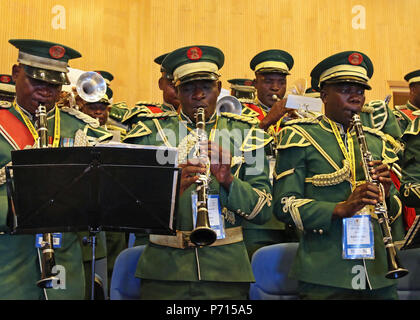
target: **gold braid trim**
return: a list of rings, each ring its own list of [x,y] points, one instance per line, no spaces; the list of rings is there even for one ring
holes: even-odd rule
[[[302,118],[290,120],[285,122],[285,125],[289,125],[305,123],[317,124],[319,121],[318,117],[311,117],[307,118]]]
[[[295,225],[299,230],[304,231],[303,224],[299,210],[300,207],[310,202],[315,201],[312,199],[296,199],[294,195],[290,197],[284,197],[280,200],[283,205],[283,212],[285,213],[289,212],[295,224]]]
[[[70,114],[83,121],[88,124],[94,128],[96,128],[100,127],[100,124],[98,120],[94,118],[93,118],[86,114],[74,108],[66,107],[61,107],[60,110]]]
[[[393,150],[396,154],[401,151],[404,151],[404,144],[396,140],[390,135],[385,133],[385,137],[389,143],[393,148]]]
[[[398,204],[399,208],[397,213],[394,217],[390,217],[389,219],[389,223],[390,225],[395,222],[395,221],[402,213],[402,205],[401,201],[398,197],[397,195],[392,196],[394,197],[394,198]]]
[[[178,113],[173,111],[165,111],[167,112],[157,113],[142,113],[137,117],[142,118],[160,118],[169,117],[178,116]]]
[[[189,153],[190,153],[191,149],[196,145],[197,141],[197,136],[195,132],[191,131],[189,134],[184,137],[178,145],[178,163],[182,163],[186,161]]]
[[[252,189],[258,194],[259,198],[257,204],[249,215],[244,216],[246,219],[250,220],[256,217],[263,207],[267,204],[268,207],[271,207],[272,196],[273,195],[265,190],[261,190],[254,188]]]
[[[410,193],[410,190],[416,196],[420,199],[420,183],[409,183],[404,185],[404,195],[405,197],[409,197]]]
[[[252,125],[255,125],[259,123],[259,121],[257,118],[253,117],[245,116],[232,113],[225,112],[221,112],[222,117],[223,116],[237,120],[248,123]]]
[[[374,111],[374,107],[366,105],[364,105],[361,110],[361,112],[372,114]]]
[[[340,169],[336,163],[334,161],[322,147],[317,143],[315,139],[311,138],[313,137],[301,127],[297,126],[294,126],[295,129],[300,132],[300,134],[304,137],[314,146],[336,171],[340,170]]]
[[[311,178],[307,178],[306,177],[305,182],[309,182],[316,186],[320,187],[337,185],[338,184],[342,183],[344,181],[350,181],[351,174],[349,162],[347,160],[343,160],[343,168],[340,169],[332,173],[326,174],[321,174],[315,175]]]
[[[273,175],[276,181],[277,180],[278,180],[286,176],[294,173],[295,169],[296,168],[293,168],[282,172],[279,174],[277,174],[274,170]]]

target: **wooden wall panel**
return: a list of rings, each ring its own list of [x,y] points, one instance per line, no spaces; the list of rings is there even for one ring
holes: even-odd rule
[[[0,72],[9,73],[17,57],[17,50],[6,41],[11,38],[34,38],[54,41],[68,45],[80,51],[84,57],[72,61],[70,66],[85,70],[102,69],[110,71],[116,77],[112,84],[116,101],[125,101],[132,105],[138,100],[161,101],[161,93],[158,88],[159,68],[153,61],[156,56],[182,46],[197,44],[218,46],[225,54],[225,65],[221,71],[224,88],[228,88],[227,79],[235,77],[254,77],[248,62],[255,54],[265,49],[276,48],[284,49],[292,54],[295,60],[295,65],[289,78],[289,84],[300,78],[309,79],[309,73],[320,60],[331,54],[345,50],[359,50],[368,54],[374,63],[373,90],[367,93],[368,99],[384,98],[388,92],[387,80],[401,80],[407,72],[420,68],[419,56],[420,38],[416,27],[420,10],[420,1],[415,0],[185,0],[4,0],[0,2],[0,14],[2,18],[2,27],[0,31]],[[352,26],[352,19],[357,15],[351,11],[355,5],[362,5],[366,11],[366,28],[354,30]],[[51,22],[58,15],[51,10],[58,5],[65,9],[65,29],[54,29]]]

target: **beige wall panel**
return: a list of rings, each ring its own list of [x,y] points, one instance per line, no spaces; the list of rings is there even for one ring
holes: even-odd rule
[[[71,62],[71,66],[85,70],[102,69],[110,71],[116,77],[112,84],[116,101],[125,101],[133,105],[137,100],[161,101],[161,93],[158,88],[159,68],[153,61],[156,56],[182,46],[197,44],[218,46],[225,54],[225,65],[221,71],[224,88],[228,88],[227,79],[235,77],[254,77],[248,63],[254,55],[262,50],[274,48],[284,49],[293,55],[295,62],[289,84],[300,78],[309,79],[309,73],[320,60],[331,54],[345,50],[359,50],[369,55],[374,64],[375,71],[371,82],[374,89],[366,94],[368,99],[382,99],[389,93],[388,80],[401,80],[407,72],[420,68],[418,56],[420,49],[420,38],[417,27],[420,10],[420,1],[414,0],[187,0],[1,0],[0,5],[0,14],[2,18],[2,27],[0,31],[0,72],[9,73],[17,57],[17,50],[6,41],[11,38],[33,38],[54,41],[73,47],[82,53],[83,57]],[[351,9],[358,4],[366,9],[366,29],[353,29],[352,21],[358,14]],[[52,23],[58,15],[51,10],[58,5],[65,9],[65,29],[54,29]]]

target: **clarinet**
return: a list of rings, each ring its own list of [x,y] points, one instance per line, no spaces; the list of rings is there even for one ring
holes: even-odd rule
[[[44,233],[42,236],[42,241],[41,248],[42,252],[41,261],[41,279],[37,282],[37,286],[41,288],[53,288],[53,280],[58,278],[54,277],[58,274],[52,271],[55,265],[55,259],[53,247],[53,235],[50,233]],[[48,148],[48,139],[47,116],[46,107],[40,104],[36,112],[37,122],[37,128],[39,139],[38,137],[37,146],[39,148]]]
[[[380,225],[387,255],[388,271],[385,278],[394,279],[398,279],[408,274],[408,270],[402,267],[399,261],[392,237],[389,222],[386,205],[383,201],[376,203],[374,212],[378,217],[378,221]],[[372,168],[369,164],[373,159],[372,154],[369,152],[367,142],[364,133],[361,120],[359,114],[354,114],[352,119],[361,152],[362,164],[366,180],[375,184],[380,190],[383,199],[385,195],[383,187],[379,182],[371,177],[370,171]]]
[[[208,212],[208,187],[210,172],[210,162],[207,156],[204,160],[206,164],[206,173],[201,174],[196,182],[197,188],[196,187],[197,197],[197,212],[196,225],[195,229],[191,232],[190,237],[191,242],[192,242],[198,246],[204,246],[211,245],[216,240],[217,236],[216,232],[210,228]],[[203,107],[198,107],[196,115],[196,132],[198,139],[195,149],[195,156],[199,158],[204,158],[200,153],[200,144],[204,141],[208,140],[205,130],[205,111]]]

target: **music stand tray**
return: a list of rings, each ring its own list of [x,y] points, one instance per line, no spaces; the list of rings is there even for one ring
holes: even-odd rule
[[[13,169],[13,178],[7,178],[9,204],[8,224],[14,234],[18,234],[96,230],[166,234],[175,234],[177,198],[180,170],[177,166],[177,149],[173,148],[124,144],[119,143],[92,147],[52,148],[19,150],[11,152],[13,165],[7,170],[7,176]]]

